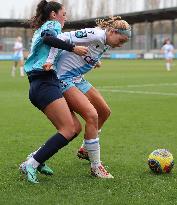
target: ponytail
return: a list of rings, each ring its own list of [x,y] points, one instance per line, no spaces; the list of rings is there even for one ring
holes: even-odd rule
[[[30,27],[36,30],[37,29],[43,25],[48,19],[49,21],[50,13],[53,11],[57,13],[60,9],[61,10],[63,5],[57,2],[53,1],[48,2],[45,0],[41,0],[39,4],[37,5],[36,14],[36,15],[29,20]]]

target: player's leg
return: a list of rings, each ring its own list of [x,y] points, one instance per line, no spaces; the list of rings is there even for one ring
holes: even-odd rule
[[[74,112],[71,113],[74,124],[74,128],[75,132],[73,133],[75,133],[73,137],[69,140],[71,141],[76,137],[78,136],[82,129],[82,126],[79,120]],[[37,167],[37,170],[42,174],[52,176],[54,172],[53,171],[50,167],[45,164],[47,163],[43,163],[41,164]],[[28,160],[34,156],[41,147],[39,149],[33,152],[27,156],[27,161],[24,162],[20,164],[20,170],[24,173],[26,173],[26,164]]]
[[[34,156],[29,159],[26,164],[26,169],[28,180],[36,184],[37,180],[36,171],[38,166],[42,164],[56,153],[60,149],[67,145],[72,138],[74,137],[75,133],[74,122],[70,111],[66,102],[58,85],[59,81],[58,81],[55,73],[52,71],[45,73],[46,72],[41,73],[41,72],[33,74],[28,76],[30,83],[30,88],[29,97],[33,105],[35,106],[44,113],[57,129],[57,133],[50,138],[35,154]],[[35,79],[37,74],[37,80]],[[45,83],[42,82],[45,80]]]
[[[81,131],[82,127],[77,117],[74,112],[70,113],[72,114],[72,118],[74,125],[74,134],[70,140],[70,141],[74,139]],[[37,168],[40,173],[47,175],[53,175],[53,172],[51,168],[46,165],[46,163],[41,163],[43,164],[39,164],[41,165],[37,167],[39,168]],[[59,127],[57,126],[61,126],[64,130],[70,130],[66,127],[63,127],[63,123],[60,122],[60,120],[59,120],[55,119],[57,120],[53,120],[58,122],[58,125],[55,125],[55,123],[53,123],[56,128],[59,129]],[[34,158],[33,157],[41,148],[42,147],[38,148],[39,149],[33,152],[27,156],[27,162],[30,158]],[[19,169],[24,173],[26,172],[25,166],[24,166],[26,163],[26,161],[24,162],[20,165]],[[67,125],[71,123],[67,120],[64,123],[66,125]],[[58,117],[64,115],[65,115],[65,110],[64,113],[62,115],[60,114],[57,115]],[[55,108],[54,110],[54,114],[56,114],[55,112]],[[50,106],[49,109],[50,111]],[[66,102],[65,103],[66,105]],[[68,121],[68,124],[67,123]]]
[[[98,115],[98,130],[99,128],[98,135],[99,135],[101,131],[101,128],[106,120],[107,120],[111,112],[109,107],[102,96],[101,95],[87,80],[83,79],[82,80],[80,83],[77,83],[75,84],[80,91],[85,94],[88,99],[97,111]],[[77,155],[80,159],[84,159],[89,160],[87,150],[85,149],[84,140],[83,143],[78,151]]]
[[[44,164],[44,162],[50,158],[62,148],[68,144],[70,139],[75,135],[74,123],[69,109],[64,98],[63,98],[56,100],[48,105],[43,111],[44,113],[48,118],[54,125],[56,128],[58,132],[54,135],[48,140],[47,140],[45,144],[39,148],[37,152],[30,158],[27,160],[26,164],[25,171],[27,174],[28,179],[30,182],[37,183],[37,175],[36,177],[37,168]]]
[[[94,176],[102,178],[113,178],[111,174],[107,172],[101,163],[100,156],[100,147],[98,135],[98,115],[95,108],[94,107],[83,93],[75,87],[70,87],[69,89],[64,92],[64,96],[71,110],[72,110],[80,115],[85,121],[86,122],[85,127],[85,132],[84,137],[85,145],[91,164],[91,172]]]
[[[102,96],[98,90],[93,87],[92,87],[84,94],[86,95],[88,99],[97,111],[98,115],[98,129],[100,130],[105,122],[109,117],[111,113],[111,110]]]
[[[23,68],[24,65],[23,58],[19,61],[20,71],[20,76],[23,77],[24,77],[24,66]]]
[[[82,126],[78,118],[77,119],[77,115],[73,112],[71,112],[72,118],[74,122],[75,134],[75,135],[70,141],[72,140],[79,135],[82,130]]]
[[[46,142],[35,154],[34,156],[29,159],[28,160],[26,164],[26,169],[28,177],[28,180],[34,183],[38,182],[37,181],[36,173],[38,166],[43,164],[44,162],[50,158],[62,148],[68,144],[70,140],[75,134],[74,122],[73,122],[71,114],[66,102],[64,98],[63,98],[56,100],[48,105],[43,111],[44,113],[53,124],[56,128],[58,132],[54,135],[48,140]]]
[[[18,63],[17,61],[14,61],[11,72],[12,77],[15,77],[16,70]]]
[[[171,70],[171,65],[170,60],[167,56],[166,61],[166,70],[169,71]]]
[[[71,87],[66,91],[64,92],[64,96],[67,102],[70,109],[75,112],[79,114],[85,121],[86,122],[85,127],[85,133],[84,138],[89,140],[90,139],[96,139],[98,132],[98,116],[96,111],[92,104],[89,101],[85,95],[79,90],[75,87]]]

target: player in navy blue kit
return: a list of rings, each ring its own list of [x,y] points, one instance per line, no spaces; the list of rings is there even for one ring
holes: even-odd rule
[[[27,176],[28,181],[34,183],[38,183],[37,174],[37,170],[42,173],[49,175],[53,174],[52,170],[43,163],[53,156],[60,149],[67,145],[71,139],[77,135],[75,130],[74,121],[67,104],[63,96],[60,88],[59,81],[56,74],[56,68],[54,64],[54,69],[47,72],[42,68],[45,63],[50,51],[50,48],[53,47],[60,49],[64,49],[69,52],[73,52],[79,55],[85,55],[87,52],[87,47],[77,46],[73,44],[67,43],[57,38],[57,35],[60,34],[66,20],[66,13],[65,9],[63,5],[57,2],[53,1],[48,2],[45,0],[43,0],[38,4],[35,17],[31,19],[31,25],[35,30],[35,32],[32,41],[31,50],[27,60],[25,64],[24,68],[28,76],[29,82],[30,83],[29,98],[32,104],[44,113],[47,117],[50,120],[57,130],[57,133],[52,136],[34,155],[19,167]],[[62,51],[59,49],[56,56]],[[54,63],[55,65],[55,58]]]

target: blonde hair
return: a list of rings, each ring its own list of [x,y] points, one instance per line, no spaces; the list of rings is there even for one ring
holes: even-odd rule
[[[97,26],[101,28],[101,29],[105,29],[109,30],[113,29],[122,34],[126,35],[130,37],[131,33],[131,26],[124,20],[122,20],[120,16],[116,16],[114,17],[110,17],[107,19],[96,19],[96,22]]]

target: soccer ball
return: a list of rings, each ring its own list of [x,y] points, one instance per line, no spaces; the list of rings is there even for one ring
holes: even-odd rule
[[[169,173],[172,169],[174,165],[173,155],[166,149],[158,149],[154,151],[149,155],[148,162],[148,164],[150,168],[154,173],[159,173],[157,174],[164,173]]]

